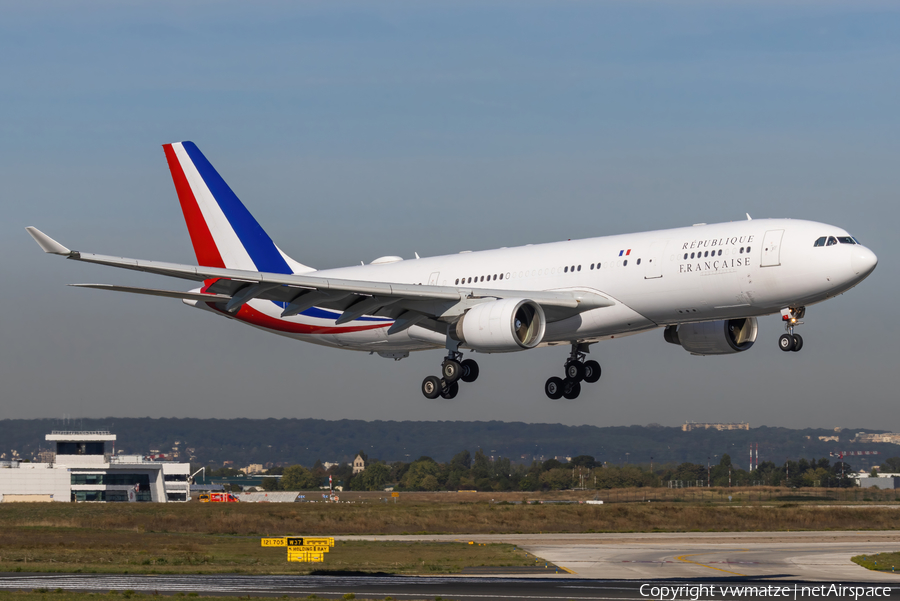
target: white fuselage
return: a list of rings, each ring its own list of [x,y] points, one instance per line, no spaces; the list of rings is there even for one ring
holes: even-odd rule
[[[317,271],[316,276],[348,280],[524,291],[582,290],[613,298],[615,306],[594,309],[566,319],[549,323],[542,344],[599,341],[669,325],[772,314],[788,307],[810,306],[850,289],[871,273],[877,262],[874,253],[860,244],[842,243],[816,247],[813,243],[821,237],[849,238],[842,228],[809,221],[784,219],[760,219],[474,252]],[[264,324],[247,322],[269,331],[320,344],[366,351],[410,351],[444,346],[443,336],[416,326],[392,335],[386,334],[392,320],[365,318],[335,328],[334,318],[321,311],[281,318],[281,307],[270,301],[257,299],[247,303],[255,310],[271,318]],[[316,331],[298,334],[300,324]]]

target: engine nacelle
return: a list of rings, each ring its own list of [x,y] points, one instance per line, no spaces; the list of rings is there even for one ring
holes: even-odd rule
[[[474,350],[491,353],[520,351],[535,347],[542,341],[546,326],[546,319],[541,306],[532,300],[510,298],[482,303],[467,311],[456,323],[451,332],[451,336]]]
[[[667,326],[664,331],[664,337],[667,342],[680,345],[686,350],[696,355],[713,355],[730,354],[748,350],[756,340],[758,331],[758,325],[755,317],[706,322],[683,324],[679,326]]]

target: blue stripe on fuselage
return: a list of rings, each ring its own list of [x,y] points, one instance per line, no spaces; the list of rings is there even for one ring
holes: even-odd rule
[[[182,145],[209,189],[258,270],[262,272],[289,274],[293,273],[271,239],[193,142],[185,141]]]
[[[332,320],[336,320],[341,314],[340,312],[331,311],[315,307],[314,307],[302,312],[299,314],[308,317]],[[353,321],[389,322],[394,321],[390,318],[372,317],[360,317]],[[287,307],[289,303],[276,301],[271,301],[279,307],[283,309]]]

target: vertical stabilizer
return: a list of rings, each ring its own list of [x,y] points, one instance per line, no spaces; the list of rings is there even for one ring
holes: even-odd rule
[[[286,274],[310,272],[314,270],[293,260],[278,248],[194,143],[187,141],[163,146],[199,265]]]

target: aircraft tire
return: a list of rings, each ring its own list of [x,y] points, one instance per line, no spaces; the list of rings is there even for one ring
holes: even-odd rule
[[[565,374],[567,378],[576,382],[581,382],[585,377],[585,365],[579,361],[571,361],[566,363],[565,368]]]
[[[581,386],[580,382],[567,379],[563,384],[563,396],[569,400],[573,400],[577,398],[580,394],[581,390]]]
[[[793,342],[793,346],[791,350],[794,352],[797,352],[801,350],[803,346],[803,338],[798,334],[794,334],[793,337],[794,341]]]
[[[584,363],[585,374],[584,381],[588,383],[595,383],[601,378],[601,366],[597,361],[589,360]]]
[[[427,376],[422,383],[421,389],[424,396],[429,399],[435,399],[442,394],[442,386],[441,379],[436,376]]]
[[[449,383],[457,381],[464,372],[460,363],[452,359],[448,359],[443,362],[441,370],[443,378]]]
[[[779,347],[782,351],[787,352],[792,351],[794,346],[794,337],[788,334],[782,334],[779,339]]]
[[[559,400],[563,395],[563,380],[557,377],[550,377],[545,384],[545,393],[551,400]]]
[[[445,399],[452,399],[456,397],[459,391],[459,382],[453,382],[447,384],[443,389],[440,394],[441,397]]]
[[[477,362],[471,359],[466,359],[461,363],[462,369],[462,373],[461,377],[462,381],[469,383],[476,381],[480,371]]]

